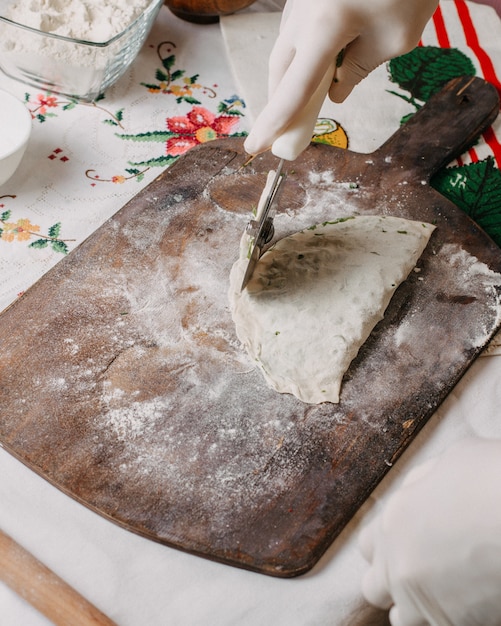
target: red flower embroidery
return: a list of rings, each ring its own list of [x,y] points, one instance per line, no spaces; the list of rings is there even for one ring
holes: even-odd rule
[[[39,112],[42,116],[46,113],[48,107],[51,108],[56,108],[58,105],[57,98],[53,96],[38,94],[37,99],[39,102]]]
[[[199,106],[194,106],[190,112],[185,116],[177,116],[166,119],[167,129],[176,135],[167,140],[166,145],[166,154],[173,156],[179,156],[198,144],[205,143],[224,136],[229,136],[234,125],[238,123],[238,116],[227,115],[216,116],[208,110]]]

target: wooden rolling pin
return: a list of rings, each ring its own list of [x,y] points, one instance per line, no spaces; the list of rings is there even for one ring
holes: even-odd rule
[[[0,579],[15,592],[28,602],[57,626],[116,626],[116,624],[102,613],[65,582],[7,535],[0,531]]]

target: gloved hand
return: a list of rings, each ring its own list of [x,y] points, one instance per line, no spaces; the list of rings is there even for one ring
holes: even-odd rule
[[[244,145],[247,153],[256,154],[265,151],[303,109],[329,69],[330,98],[335,102],[341,102],[347,97],[358,82],[383,62],[411,50],[418,42],[424,27],[438,5],[438,0],[288,0],[283,13],[279,35],[272,51],[269,63],[269,102],[258,117]],[[335,60],[344,48],[343,62],[336,72],[336,82],[332,82]]]
[[[501,442],[482,439],[467,439],[454,445],[441,456],[416,469],[389,501],[382,513],[361,532],[360,539],[362,552],[371,565],[363,580],[363,593],[368,602],[386,610],[391,607],[390,621],[393,626],[499,626],[501,622]]]

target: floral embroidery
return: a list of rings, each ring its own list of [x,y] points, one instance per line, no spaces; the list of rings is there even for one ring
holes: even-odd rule
[[[143,171],[133,168],[129,168],[125,170],[129,174],[128,176],[120,175],[115,175],[110,178],[106,179],[101,178],[98,174],[95,174],[95,170],[92,169],[86,170],[85,174],[87,178],[97,182],[110,182],[116,184],[122,184],[129,180],[134,179],[139,182],[144,178],[144,174],[151,168],[147,167]]]
[[[114,114],[97,103],[105,98],[103,94],[91,102],[84,102],[74,98],[64,99],[57,95],[52,95],[50,91],[44,94],[37,94],[33,101],[30,93],[25,93],[24,99],[33,118],[42,123],[46,122],[48,118],[52,118],[57,117],[57,112],[48,110],[53,109],[63,111],[68,111],[80,106],[91,107],[104,113],[110,117],[103,120],[103,124],[122,127],[123,113],[123,109],[118,110]]]
[[[207,95],[212,98],[216,98],[216,92],[211,88],[204,86],[198,82],[199,75],[197,74],[190,77],[186,76],[185,70],[173,69],[176,59],[172,51],[176,47],[174,42],[161,42],[157,47],[157,55],[161,61],[162,69],[157,69],[155,75],[157,83],[139,83],[147,88],[152,93],[171,94],[176,97],[176,102],[180,103],[184,101],[190,104],[200,104],[202,103],[193,96],[195,90],[202,90],[202,94]],[[181,84],[173,84],[178,80]]]
[[[130,164],[137,167],[154,166],[164,166],[170,164],[181,155],[197,145],[211,141],[219,138],[244,136],[246,133],[232,132],[242,114],[239,110],[233,107],[244,106],[243,102],[238,97],[234,96],[220,103],[217,110],[221,115],[216,115],[204,107],[195,106],[184,116],[176,116],[166,119],[166,131],[153,131],[132,135],[116,135],[123,139],[140,142],[153,142],[165,144],[165,155],[159,156],[140,162]]]
[[[28,241],[35,237],[38,237],[28,245],[29,247],[38,249],[45,248],[49,246],[56,252],[67,254],[68,250],[66,242],[71,240],[63,240],[59,238],[61,227],[60,223],[55,224],[49,228],[47,235],[40,234],[40,226],[32,223],[29,219],[25,218],[18,219],[14,222],[9,221],[11,217],[11,210],[5,210],[0,215],[0,240],[7,242],[23,242]],[[5,198],[15,198],[16,196],[2,196],[0,199]],[[3,203],[0,207],[4,207]]]
[[[17,239],[17,241],[25,241],[30,239],[32,235],[40,231],[40,226],[32,224],[29,219],[22,218],[17,220],[15,223],[4,221],[10,217],[10,212],[6,212],[2,214],[2,225],[3,227],[1,235],[2,240],[11,242]]]
[[[189,77],[184,69],[176,68],[175,43],[167,41],[158,44],[156,50],[162,67],[155,69],[155,82],[140,84],[148,89],[150,93],[174,97],[178,104],[185,103],[193,106],[186,114],[166,118],[164,129],[149,131],[137,134],[115,134],[119,139],[140,142],[162,143],[165,147],[163,153],[139,162],[129,162],[130,167],[126,167],[123,172],[102,176],[93,169],[86,170],[85,175],[94,187],[98,183],[124,184],[132,179],[140,183],[151,166],[167,166],[192,147],[218,138],[243,136],[247,133],[235,132],[245,104],[237,95],[219,102],[214,112],[203,106],[200,100],[195,97],[196,92],[207,98],[214,99],[218,96],[215,90],[217,84],[211,87],[205,86],[200,82],[198,73]],[[91,107],[106,114],[102,124],[125,131],[123,108],[112,113],[101,105],[106,96],[102,95],[92,102],[82,102],[74,98],[69,98],[48,92],[32,96],[27,92],[24,99],[33,118],[42,124],[62,112],[69,111],[81,106]],[[53,153],[49,158],[54,159]]]
[[[190,112],[185,116],[167,118],[166,122],[168,131],[172,133],[172,137],[168,138],[166,144],[166,151],[168,155],[177,156],[181,155],[189,149],[199,144],[214,140],[222,136],[230,136],[233,128],[238,121],[237,117],[229,115],[222,115],[217,117],[208,110],[199,106],[194,106]]]
[[[211,98],[218,97],[214,89],[204,86],[198,80],[200,75],[186,76],[185,70],[175,69],[176,58],[173,52],[176,46],[171,42],[161,42],[157,47],[157,54],[163,66],[155,72],[156,83],[140,83],[153,93],[175,96],[177,103],[187,103],[194,106],[184,115],[174,116],[166,119],[166,130],[147,131],[139,134],[117,134],[120,139],[141,142],[165,143],[165,153],[140,162],[130,162],[130,165],[138,168],[169,165],[180,156],[195,146],[220,138],[244,136],[243,132],[234,132],[242,113],[241,108],[245,108],[245,103],[236,95],[219,102],[216,114],[202,106],[200,101],[194,97],[195,90],[200,90],[201,94]]]
[[[47,108],[57,108],[58,104],[57,98],[48,94],[46,95],[42,94],[38,94],[37,99],[39,104],[37,109],[38,111],[38,115],[43,116],[47,116]]]

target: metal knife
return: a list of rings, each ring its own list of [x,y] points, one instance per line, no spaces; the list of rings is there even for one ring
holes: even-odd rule
[[[250,220],[247,225],[246,230],[251,242],[251,245],[248,256],[248,262],[242,283],[241,290],[245,288],[252,276],[257,263],[263,252],[264,246],[271,241],[274,235],[274,228],[273,221],[275,204],[278,199],[278,192],[286,176],[282,172],[285,159],[281,159],[264,202],[258,206],[258,212],[255,220]]]
[[[311,141],[315,125],[322,105],[332,82],[335,78],[336,69],[342,61],[341,53],[335,61],[330,65],[321,82],[302,111],[274,142],[271,148],[271,152],[280,159],[273,182],[270,188],[262,209],[257,216],[257,220],[250,220],[245,230],[251,236],[251,248],[248,258],[248,263],[242,283],[241,290],[244,290],[252,276],[260,257],[263,253],[263,247],[272,240],[274,234],[273,215],[272,207],[276,205],[278,191],[286,177],[282,172],[285,161],[294,161]]]

